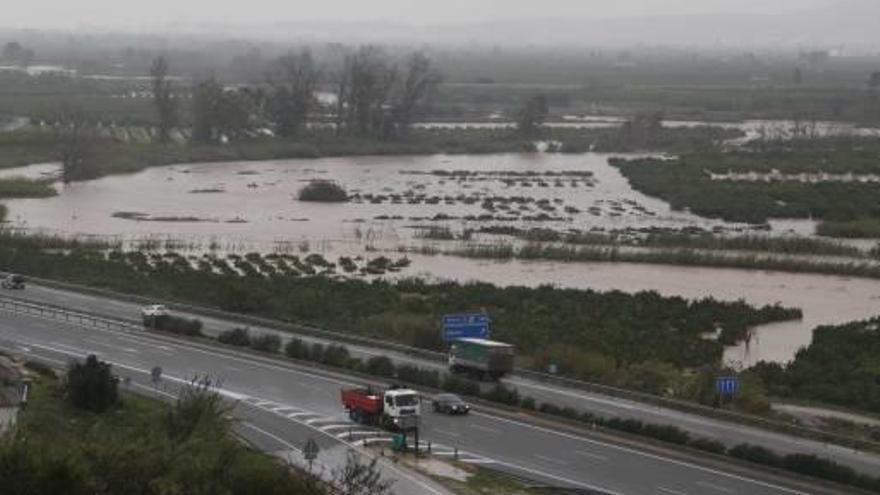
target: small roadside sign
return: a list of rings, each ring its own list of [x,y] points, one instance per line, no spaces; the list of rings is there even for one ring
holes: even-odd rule
[[[738,391],[739,386],[738,377],[717,377],[716,380],[716,390],[719,395],[731,397],[736,395]]]
[[[303,452],[304,458],[308,461],[309,465],[309,470],[311,471],[313,462],[317,459],[320,449],[318,445],[313,438],[309,438],[304,447],[303,448]]]
[[[448,342],[453,340],[465,338],[488,338],[490,334],[490,320],[489,316],[483,313],[464,313],[460,314],[452,314],[444,315],[442,319],[443,333],[444,340]]]

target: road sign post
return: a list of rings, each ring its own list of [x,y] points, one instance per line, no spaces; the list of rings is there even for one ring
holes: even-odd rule
[[[716,392],[719,398],[719,405],[723,405],[725,397],[733,398],[737,395],[739,388],[739,381],[737,376],[727,376],[725,377],[720,377],[716,378]]]
[[[311,438],[310,437],[303,448],[303,454],[305,458],[309,465],[309,472],[312,472],[313,462],[317,459],[320,449],[314,439]]]
[[[490,319],[488,315],[481,313],[464,313],[462,314],[454,314],[444,315],[442,319],[443,333],[443,339],[447,342],[464,338],[489,338],[490,334]]]

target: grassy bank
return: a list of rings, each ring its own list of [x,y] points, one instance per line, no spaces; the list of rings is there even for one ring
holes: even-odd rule
[[[122,395],[122,403],[102,413],[91,412],[74,406],[66,400],[62,384],[44,376],[34,384],[27,408],[22,411],[14,435],[0,438],[0,478],[8,495],[123,493],[153,494],[184,493],[253,493],[287,495],[319,494],[324,493],[303,477],[294,474],[271,458],[247,448],[231,435],[228,422],[213,415],[201,399],[192,400],[182,399],[172,406],[132,395]]]
[[[821,261],[802,258],[794,258],[764,254],[738,254],[732,255],[685,249],[632,250],[609,246],[568,246],[532,244],[518,248],[508,242],[494,244],[473,245],[462,248],[445,251],[443,254],[475,258],[505,260],[510,259],[539,260],[569,262],[618,262],[745,269],[852,276],[870,278],[880,278],[880,265],[866,261]]]
[[[760,363],[754,370],[765,382],[770,393],[779,397],[810,400],[875,413],[880,407],[880,391],[877,384],[880,379],[880,370],[877,366],[877,357],[880,353],[880,317],[875,319],[836,326],[823,326],[815,329],[811,345],[799,351],[792,362],[785,366],[774,363]],[[880,430],[875,434],[880,438]]]
[[[43,198],[57,195],[57,192],[53,185],[53,181],[47,180],[35,180],[23,178],[9,178],[5,179],[0,179],[0,199],[27,198]]]
[[[520,240],[540,242],[553,242],[576,245],[613,246],[633,246],[642,247],[696,249],[702,250],[763,252],[787,254],[845,256],[856,258],[867,256],[865,252],[855,247],[832,241],[803,237],[774,237],[767,235],[744,235],[726,236],[707,233],[660,232],[656,233],[637,231],[611,232],[563,232],[542,228],[522,229],[506,226],[487,226],[474,232],[510,236]],[[454,234],[447,228],[434,227],[420,234],[422,238],[441,240],[455,239]],[[473,232],[469,232],[462,237],[470,238]]]
[[[287,140],[274,138],[245,138],[226,144],[207,145],[122,142],[105,138],[98,139],[90,149],[88,173],[83,177],[98,177],[110,174],[134,172],[150,166],[185,163],[329,157],[336,156],[452,154],[476,154],[509,153],[535,150],[534,140],[547,140],[562,143],[558,151],[580,153],[595,149],[606,151],[629,151],[639,144],[620,138],[619,129],[591,129],[545,128],[540,136],[526,139],[510,128],[419,128],[411,130],[404,140],[382,141],[336,136],[330,128],[313,128],[296,139]],[[0,142],[0,167],[6,168],[55,159],[58,147],[53,133],[46,131],[19,131],[6,134]],[[737,136],[740,132],[716,128],[671,128],[662,130],[652,146],[659,151],[681,151],[697,149],[712,149],[719,140]]]

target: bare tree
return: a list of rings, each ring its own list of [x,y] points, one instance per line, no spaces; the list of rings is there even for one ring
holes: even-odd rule
[[[169,64],[167,59],[163,56],[159,56],[153,62],[150,73],[152,80],[153,99],[158,115],[158,137],[159,141],[164,143],[169,141],[171,131],[177,124],[177,104],[171,83],[168,79],[169,71]]]
[[[538,95],[530,98],[525,101],[517,116],[517,128],[522,135],[530,137],[536,135],[546,119],[549,112],[549,107],[546,97],[542,95]]]
[[[433,68],[430,60],[423,52],[416,52],[409,57],[407,65],[407,72],[397,101],[394,108],[394,119],[398,134],[405,134],[408,130],[420,105],[431,95],[442,80],[440,73]]]
[[[383,479],[378,464],[378,459],[374,458],[368,463],[363,463],[358,453],[349,449],[345,464],[332,472],[333,483],[339,495],[387,495],[391,493],[391,488],[394,484],[394,480]]]
[[[92,178],[96,175],[94,169],[94,148],[97,137],[96,127],[84,110],[78,107],[69,107],[62,110],[56,118],[55,132],[56,140],[59,145],[59,157],[62,164],[62,179],[64,183]]]
[[[307,121],[309,115],[315,105],[315,93],[319,79],[320,73],[309,51],[305,50],[298,54],[287,55],[278,59],[276,69],[269,77],[269,83],[272,89],[268,101],[269,114],[274,125],[276,134],[283,137],[292,137],[296,135]]]

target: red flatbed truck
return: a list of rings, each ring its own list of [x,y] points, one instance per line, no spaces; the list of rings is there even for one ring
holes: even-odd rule
[[[405,431],[417,428],[420,416],[420,401],[418,393],[411,389],[393,388],[378,391],[368,387],[341,390],[341,401],[353,421],[364,424],[372,425],[395,431]]]

